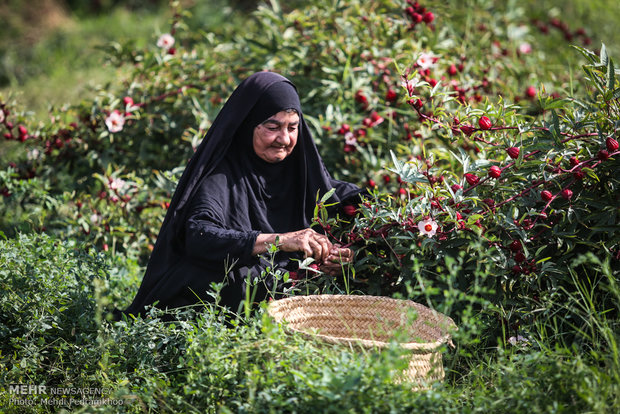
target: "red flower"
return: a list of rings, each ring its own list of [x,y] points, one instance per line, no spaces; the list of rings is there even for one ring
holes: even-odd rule
[[[390,102],[392,102],[396,100],[397,98],[397,93],[391,88],[387,91],[385,99]]]
[[[608,137],[606,140],[606,147],[609,152],[612,153],[618,150],[619,146],[619,145],[618,141],[611,137]]]
[[[496,179],[500,177],[502,172],[501,168],[500,168],[496,166],[491,166],[488,173],[489,176]]]
[[[599,160],[604,161],[608,159],[609,157],[610,156],[608,151],[603,149],[598,152],[597,156]]]
[[[477,184],[480,180],[478,176],[475,175],[470,173],[467,173],[463,176],[465,176],[465,178],[468,183],[468,184],[473,185]]]
[[[517,147],[511,147],[507,149],[508,156],[509,155],[512,159],[516,159],[518,158],[520,153],[520,149]]]
[[[541,193],[541,198],[545,201],[547,202],[553,199],[553,196],[551,192],[547,190],[543,190]]]
[[[566,199],[569,200],[572,198],[573,194],[572,190],[568,189],[563,189],[561,193],[561,196]]]
[[[487,130],[491,128],[492,127],[492,123],[490,119],[486,116],[481,116],[478,122],[479,127],[483,130]]]

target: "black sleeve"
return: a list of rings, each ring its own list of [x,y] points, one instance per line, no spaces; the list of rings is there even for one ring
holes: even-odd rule
[[[227,182],[226,176],[220,174],[205,179],[201,184],[190,205],[185,226],[185,246],[187,255],[196,260],[211,262],[220,262],[229,257],[233,259],[240,259],[240,265],[250,260],[257,236],[259,232],[254,230],[242,231],[228,228],[225,218],[225,212],[229,209]]]
[[[259,232],[257,231],[241,231],[229,229],[217,225],[200,215],[194,215],[187,220],[186,229],[186,251],[189,256],[195,259],[211,262],[222,261],[228,257],[232,259],[239,259],[241,263],[247,262],[251,259],[254,246]]]

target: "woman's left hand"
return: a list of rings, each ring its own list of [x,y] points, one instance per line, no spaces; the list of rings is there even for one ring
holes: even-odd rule
[[[330,251],[328,256],[324,262],[319,265],[321,271],[330,275],[335,276],[342,272],[342,266],[347,264],[351,262],[353,258],[353,253],[350,249],[341,247],[335,244]]]

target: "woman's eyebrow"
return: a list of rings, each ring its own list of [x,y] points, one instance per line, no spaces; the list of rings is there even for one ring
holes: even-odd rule
[[[261,123],[264,125],[270,123],[270,124],[274,124],[278,126],[280,126],[284,125],[284,123],[274,119],[269,119]],[[291,122],[290,125],[298,125],[299,123],[299,121],[294,121],[296,122]]]

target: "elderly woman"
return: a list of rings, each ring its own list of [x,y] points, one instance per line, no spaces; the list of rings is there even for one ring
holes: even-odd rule
[[[276,265],[292,270],[295,258],[312,257],[324,272],[334,273],[353,258],[351,251],[331,243],[328,237],[310,228],[317,197],[336,189],[330,201],[336,203],[356,197],[360,190],[357,186],[332,179],[322,161],[303,116],[297,91],[292,83],[280,75],[269,72],[260,72],[252,75],[240,84],[223,107],[181,177],[159,234],[138,293],[126,313],[138,314],[144,311],[145,306],[153,304],[161,308],[173,308],[211,300],[208,292],[213,282],[224,282],[220,303],[236,312],[245,295],[247,277],[258,277],[265,265],[264,257],[269,245],[277,243]],[[259,293],[258,300],[265,297],[266,289]]]

